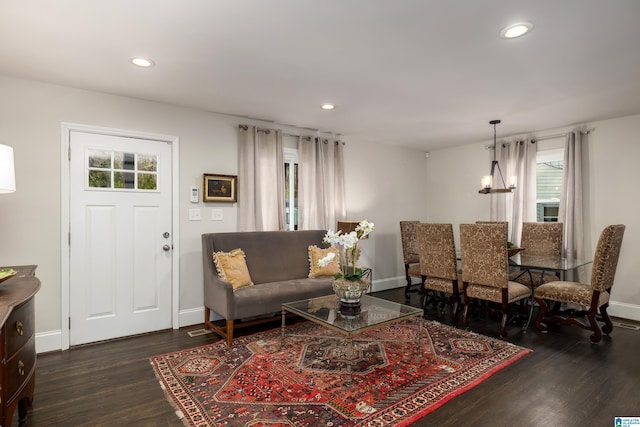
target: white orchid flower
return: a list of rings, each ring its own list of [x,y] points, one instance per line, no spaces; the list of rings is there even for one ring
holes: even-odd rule
[[[335,259],[336,255],[334,252],[329,252],[327,255],[319,260],[318,261],[318,265],[321,267],[325,267],[328,265]]]

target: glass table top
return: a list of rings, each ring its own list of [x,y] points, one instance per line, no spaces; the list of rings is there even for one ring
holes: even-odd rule
[[[591,260],[587,260],[567,258],[550,257],[526,255],[524,251],[509,258],[510,265],[514,266],[518,266],[522,268],[545,270],[564,271],[568,271],[591,263]]]
[[[422,315],[422,309],[404,305],[367,295],[363,296],[361,300],[361,313],[356,316],[344,316],[339,313],[339,301],[335,295],[325,296],[281,304],[283,309],[323,325],[349,333],[356,332],[398,321],[403,319]]]

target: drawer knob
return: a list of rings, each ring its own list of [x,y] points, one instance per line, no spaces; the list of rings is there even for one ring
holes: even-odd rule
[[[22,336],[24,333],[23,324],[21,321],[17,321],[15,325],[16,330],[18,334],[18,335]]]
[[[23,362],[20,359],[18,362],[18,373],[21,377],[22,376],[25,374],[24,366],[25,366]]]

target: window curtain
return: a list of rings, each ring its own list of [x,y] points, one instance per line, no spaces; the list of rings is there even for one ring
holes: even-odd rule
[[[320,138],[314,138],[309,141],[299,137],[298,146],[298,208],[298,229],[326,229],[335,230],[338,219],[344,219],[346,215],[343,150],[345,144],[339,141]]]
[[[527,141],[517,141],[506,144],[499,144],[496,148],[496,157],[501,167],[505,183],[509,186],[509,177],[517,176],[517,186],[513,193],[503,193],[491,194],[491,208],[490,217],[492,221],[509,221],[509,240],[519,246],[522,227],[522,222],[536,221],[536,145],[533,140]],[[499,175],[496,171],[494,186],[501,186],[502,182],[495,182],[499,179]]]
[[[583,228],[582,187],[582,154],[581,131],[574,131],[567,134],[565,146],[562,187],[559,210],[559,221],[563,223],[564,235],[564,256],[571,258],[584,258],[584,244],[582,236]]]
[[[268,231],[281,230],[285,229],[284,172],[284,165],[282,135],[280,130],[270,129],[260,129],[254,126],[246,125],[241,125],[238,152],[239,162],[238,191],[239,231]]]

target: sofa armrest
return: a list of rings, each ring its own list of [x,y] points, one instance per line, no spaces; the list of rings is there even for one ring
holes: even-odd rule
[[[214,266],[212,255],[214,251],[213,241],[210,234],[202,234],[202,241],[203,281],[204,301],[204,305],[212,310],[224,318],[228,320],[234,319],[235,310],[233,290],[231,283],[221,280]]]
[[[233,288],[230,282],[221,280],[216,274],[204,282],[204,305],[209,308],[225,319],[229,320],[234,319],[235,311],[234,297]]]

